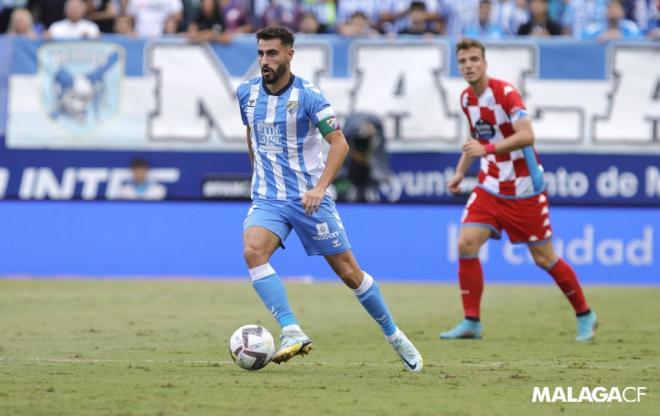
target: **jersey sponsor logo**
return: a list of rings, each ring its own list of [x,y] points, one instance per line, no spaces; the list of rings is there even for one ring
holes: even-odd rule
[[[339,231],[330,232],[329,225],[325,222],[316,224],[317,234],[311,238],[316,241],[321,241],[326,240],[335,239],[339,237]],[[334,241],[332,246],[338,247],[334,245]]]
[[[255,124],[255,131],[259,148],[260,151],[272,153],[281,153],[283,150],[283,135],[279,128],[279,126],[273,123],[263,122],[259,122]]]
[[[490,140],[495,137],[496,132],[494,126],[482,118],[480,118],[475,124],[474,129],[478,138],[484,140]]]

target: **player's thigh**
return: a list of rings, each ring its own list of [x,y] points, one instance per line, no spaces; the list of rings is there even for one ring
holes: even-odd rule
[[[334,203],[329,197],[325,197],[322,201],[318,211],[311,215],[306,215],[300,201],[294,201],[290,202],[292,212],[291,219],[292,225],[299,237],[308,255],[333,255],[345,252],[352,249],[338,212]]]
[[[511,242],[515,244],[526,244],[542,246],[547,241],[549,241],[552,235],[552,229],[549,214],[549,207],[546,195],[542,194],[530,198],[502,201],[500,208],[500,218],[504,229],[507,233]]]
[[[501,238],[501,233],[502,225],[498,217],[498,198],[492,195],[480,188],[476,188],[469,197],[465,207],[461,221],[461,235],[463,239],[459,237],[459,247],[461,241],[471,244],[481,244],[491,237],[497,239]]]
[[[286,215],[284,204],[258,201],[253,203],[248,212],[244,222],[243,238],[244,252],[246,252],[246,258],[250,254],[261,254],[266,253],[269,257],[279,245],[284,246],[284,242],[290,233],[292,226]]]
[[[459,252],[461,256],[479,255],[478,254],[480,247],[494,234],[490,228],[481,226],[477,224],[469,224],[462,227],[459,235],[458,244]]]

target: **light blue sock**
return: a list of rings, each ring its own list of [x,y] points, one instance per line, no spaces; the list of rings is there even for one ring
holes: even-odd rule
[[[289,304],[285,288],[275,270],[267,263],[249,270],[254,288],[260,297],[266,307],[277,321],[281,327],[298,324]]]
[[[395,333],[397,328],[387,306],[379,288],[376,282],[368,273],[364,272],[364,278],[362,283],[359,288],[354,290],[355,294],[362,305],[370,315],[381,327],[386,337],[389,337]]]

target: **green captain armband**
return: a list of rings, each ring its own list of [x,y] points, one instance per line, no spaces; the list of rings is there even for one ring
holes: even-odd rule
[[[330,116],[320,121],[317,125],[318,130],[320,131],[323,137],[324,137],[339,128],[335,116]]]

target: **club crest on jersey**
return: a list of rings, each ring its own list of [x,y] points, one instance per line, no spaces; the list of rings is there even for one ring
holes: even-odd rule
[[[490,140],[495,137],[495,127],[483,119],[481,117],[475,124],[474,129],[478,138],[484,140]]]
[[[81,134],[94,130],[118,111],[121,82],[124,71],[124,63],[123,50],[120,46],[103,42],[73,42],[63,43],[47,44],[38,49],[38,72],[42,81],[42,100],[49,117],[60,126],[75,134]]]
[[[287,107],[287,112],[291,115],[295,114],[297,112],[298,108],[298,101],[288,101],[287,104],[286,109]]]

